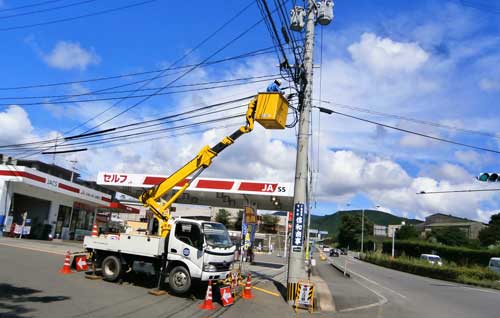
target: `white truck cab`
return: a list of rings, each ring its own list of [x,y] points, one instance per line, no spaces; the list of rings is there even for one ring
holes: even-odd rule
[[[143,233],[122,233],[118,235],[101,235],[97,237],[85,236],[84,241],[84,248],[92,253],[92,257],[97,267],[101,268],[104,280],[115,281],[124,273],[131,270],[154,275],[164,274],[168,279],[171,290],[177,293],[185,293],[190,289],[193,279],[198,279],[202,281],[225,279],[229,273],[230,267],[234,259],[235,248],[224,225],[220,223],[180,218],[181,219],[172,219],[171,230],[166,238],[155,235],[151,235],[147,232]]]

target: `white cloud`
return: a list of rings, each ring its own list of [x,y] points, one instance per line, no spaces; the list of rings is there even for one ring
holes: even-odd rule
[[[445,180],[453,184],[465,183],[473,181],[474,177],[462,167],[454,164],[446,163],[441,164],[433,166],[428,166],[423,168],[420,174],[422,176],[427,176],[437,180]]]
[[[429,55],[416,43],[408,43],[396,42],[388,38],[381,38],[372,33],[363,33],[360,42],[351,44],[348,49],[355,63],[368,67],[371,71],[382,74],[386,73],[391,74],[399,72],[413,72],[420,68],[429,59]]]
[[[337,151],[333,152],[329,151],[326,155],[322,155],[319,193],[318,195],[325,200],[333,199],[338,196],[377,189],[381,190],[383,189],[387,190],[397,188],[410,183],[411,179],[403,169],[397,164],[389,160],[377,157],[371,158],[365,158],[351,151]]]
[[[486,79],[481,79],[479,83],[479,87],[484,91],[491,92],[500,91],[500,80],[494,81],[496,80]]]
[[[49,54],[42,54],[44,61],[50,66],[65,70],[77,69],[84,70],[90,65],[100,63],[100,57],[96,54],[94,49],[92,48],[88,50],[82,48],[78,42],[59,41]]]
[[[403,135],[399,142],[401,146],[408,147],[417,148],[421,148],[428,147],[429,145],[432,141],[429,139],[421,136],[410,134],[406,134],[404,135]]]
[[[21,140],[23,140],[30,136],[33,130],[32,124],[29,119],[28,113],[22,108],[16,105],[12,105],[3,112],[0,112],[0,127],[2,127],[2,133],[0,133],[0,144],[9,144],[16,143]]]
[[[470,150],[465,150],[467,151],[456,151],[454,154],[455,158],[461,163],[467,165],[477,165],[482,159],[482,158],[478,152]]]

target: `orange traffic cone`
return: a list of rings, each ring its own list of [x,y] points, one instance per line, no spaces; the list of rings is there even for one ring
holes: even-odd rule
[[[247,277],[247,280],[243,291],[242,298],[247,299],[252,299],[253,297],[252,293],[251,280],[251,273],[249,273]]]
[[[94,237],[98,237],[98,233],[97,224],[95,223],[93,224],[92,235],[90,236]]]
[[[207,290],[205,299],[202,305],[199,306],[200,309],[207,310],[212,310],[216,309],[212,301],[212,284],[210,279],[209,282]]]
[[[59,273],[64,274],[70,274],[72,273],[71,269],[70,260],[70,251],[67,251],[65,257],[64,265],[63,266],[59,271]]]

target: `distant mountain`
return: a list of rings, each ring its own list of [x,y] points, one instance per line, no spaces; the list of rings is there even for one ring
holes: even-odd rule
[[[329,232],[328,236],[337,236],[341,222],[342,215],[347,214],[362,214],[362,210],[347,210],[345,211],[339,211],[333,214],[323,216],[311,215],[311,228],[327,231]],[[373,224],[380,225],[401,224],[402,221],[404,221],[408,224],[417,224],[423,222],[415,219],[410,219],[404,218],[385,212],[374,210],[365,210],[365,218],[373,223]]]

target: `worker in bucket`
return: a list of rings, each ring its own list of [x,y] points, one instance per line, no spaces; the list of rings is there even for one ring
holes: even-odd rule
[[[283,94],[283,92],[280,87],[281,85],[281,80],[277,79],[270,84],[268,86],[266,91],[269,92],[278,92],[282,94]]]

